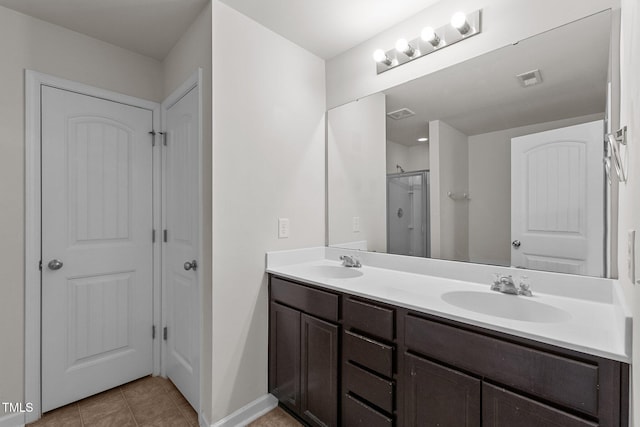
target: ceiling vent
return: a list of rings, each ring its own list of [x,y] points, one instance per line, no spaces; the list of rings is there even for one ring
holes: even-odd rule
[[[415,115],[415,112],[414,112],[407,108],[403,108],[398,110],[387,113],[387,116],[395,120],[399,120],[407,118]]]
[[[539,68],[534,70],[530,71],[520,74],[516,76],[522,87],[528,87],[542,83],[542,79]]]

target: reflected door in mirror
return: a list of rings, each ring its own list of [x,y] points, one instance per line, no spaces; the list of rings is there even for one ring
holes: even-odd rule
[[[514,266],[565,273],[598,276],[604,276],[604,207],[603,188],[604,184],[603,167],[603,120],[512,138],[512,198],[512,234],[511,261]]]

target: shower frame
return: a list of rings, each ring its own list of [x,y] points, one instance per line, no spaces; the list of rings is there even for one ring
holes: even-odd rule
[[[400,173],[392,173],[386,175],[386,209],[387,213],[386,228],[386,237],[387,251],[389,251],[390,245],[390,223],[388,215],[389,215],[389,183],[390,179],[417,176],[422,176],[422,180],[423,184],[422,189],[423,211],[425,213],[423,223],[425,231],[424,236],[425,254],[425,258],[431,258],[430,231],[430,214],[429,205],[430,190],[429,169],[414,171]]]

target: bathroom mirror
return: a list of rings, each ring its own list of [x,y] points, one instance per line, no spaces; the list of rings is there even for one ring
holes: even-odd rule
[[[607,231],[608,196],[603,165],[603,142],[607,117],[611,12],[604,11],[367,97],[328,111],[327,159],[328,183],[328,245],[355,249],[604,277],[606,273]]]

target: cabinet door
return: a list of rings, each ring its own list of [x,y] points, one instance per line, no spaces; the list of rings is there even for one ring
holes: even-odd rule
[[[297,311],[273,302],[270,308],[270,333],[269,388],[270,392],[291,409],[298,412],[300,408],[300,325],[301,312]]]
[[[462,373],[405,353],[405,371],[404,376],[405,410],[405,426],[422,426],[479,427],[481,423],[481,411],[480,407],[481,391],[481,381]]]
[[[300,323],[302,328],[301,359],[301,416],[313,426],[337,426],[338,386],[338,335],[339,327],[307,315],[302,314]]]
[[[514,426],[523,427],[595,427],[599,424],[584,420],[543,404],[489,384],[483,383],[482,391],[483,395],[483,425],[487,427],[510,427]]]

